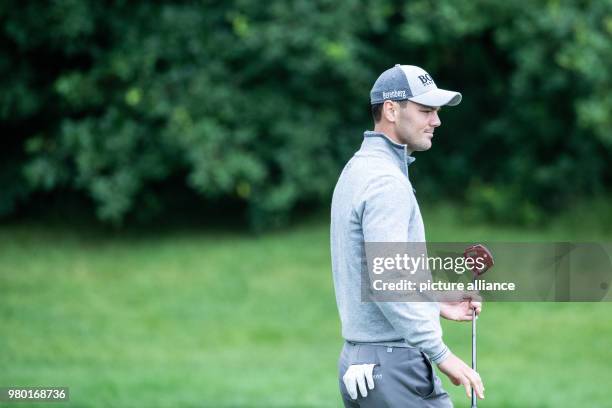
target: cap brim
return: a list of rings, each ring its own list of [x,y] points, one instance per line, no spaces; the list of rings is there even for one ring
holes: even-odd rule
[[[434,89],[430,91],[408,99],[414,102],[424,105],[434,107],[447,106],[455,106],[459,104],[462,99],[462,95],[457,92],[440,89]]]

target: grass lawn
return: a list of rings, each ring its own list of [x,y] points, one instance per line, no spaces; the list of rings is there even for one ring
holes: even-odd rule
[[[67,403],[43,404],[49,407],[341,407],[337,391],[336,362],[342,342],[331,280],[327,223],[324,219],[258,237],[247,233],[176,229],[163,232],[107,233],[34,224],[11,225],[0,228],[0,386],[70,386],[71,401]],[[609,387],[612,382],[611,303],[488,303],[479,322],[479,367],[486,386],[486,397],[480,407],[612,407]],[[581,222],[580,216],[537,231],[463,224],[446,208],[423,212],[430,241],[612,240],[611,232]],[[470,325],[444,321],[445,340],[454,352],[469,362],[470,350]],[[470,406],[462,390],[442,378],[457,407]],[[0,406],[26,406],[2,402]]]

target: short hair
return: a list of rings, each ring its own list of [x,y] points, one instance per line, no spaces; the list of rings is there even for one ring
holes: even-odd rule
[[[381,122],[380,121],[382,117],[382,110],[384,103],[383,101],[383,103],[379,103],[377,104],[371,105],[371,113],[375,123]],[[399,100],[401,101],[397,101],[400,105],[400,106],[403,110],[407,105],[407,100]]]
[[[380,122],[382,114],[382,111],[383,103],[379,103],[377,104],[371,105],[371,112],[375,123],[376,123]]]

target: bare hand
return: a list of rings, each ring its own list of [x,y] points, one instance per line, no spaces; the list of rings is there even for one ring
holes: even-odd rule
[[[439,302],[441,316],[449,320],[458,321],[472,321],[472,310],[476,308],[476,315],[479,315],[482,309],[482,303],[471,299],[467,299],[463,301],[451,302]]]
[[[468,398],[471,398],[471,394],[472,388],[474,388],[479,399],[484,399],[484,386],[482,381],[480,375],[455,355],[451,353],[451,355],[438,364],[440,371],[444,373],[451,381],[455,385],[463,384]]]

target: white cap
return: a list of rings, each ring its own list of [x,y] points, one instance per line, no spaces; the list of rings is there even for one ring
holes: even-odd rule
[[[427,106],[438,107],[446,105],[453,106],[457,105],[461,102],[462,96],[459,92],[439,89],[432,78],[426,71],[419,67],[411,65],[401,65],[398,64],[382,73],[376,81],[370,93],[371,101],[372,105],[384,102],[386,100],[409,100]]]

